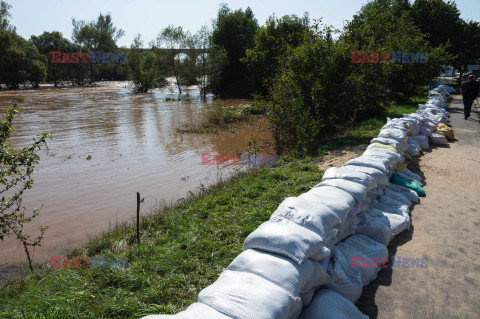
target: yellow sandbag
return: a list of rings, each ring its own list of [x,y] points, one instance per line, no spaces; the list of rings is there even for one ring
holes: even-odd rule
[[[436,131],[434,132],[444,136],[449,140],[453,140],[455,139],[453,130],[449,127],[443,123],[440,123],[438,126]]]
[[[437,128],[440,129],[446,128],[447,129],[451,129],[450,127],[443,123],[439,123]]]
[[[407,160],[412,160],[412,157],[408,154],[410,153],[405,152],[405,155],[404,155]]]
[[[397,172],[401,171],[407,167],[407,164],[402,162],[397,162],[395,169],[396,173]]]
[[[378,148],[384,149],[391,150],[397,153],[399,152],[393,147],[394,146],[378,143],[371,143],[367,148],[367,149]]]

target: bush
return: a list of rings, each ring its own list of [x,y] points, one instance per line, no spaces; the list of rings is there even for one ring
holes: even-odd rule
[[[382,107],[378,102],[380,94],[375,82],[366,82],[367,75],[353,73],[355,65],[351,63],[351,47],[341,42],[335,43],[319,39],[302,45],[291,51],[284,64],[283,70],[277,75],[271,92],[272,100],[269,116],[273,126],[275,140],[279,151],[292,146],[301,154],[304,154],[315,146],[321,136],[330,135],[340,127],[352,122],[358,116],[367,111],[374,113],[381,113]]]
[[[271,17],[267,20],[265,26],[261,27],[259,32],[255,35],[255,47],[246,51],[246,57],[241,60],[248,65],[250,83],[253,90],[262,94],[267,94],[271,83],[279,66],[279,63],[290,47],[291,49],[303,43],[306,39],[311,38],[313,34],[309,27],[303,23],[302,19],[294,15],[290,16],[286,15],[279,19]]]
[[[214,28],[211,39],[212,45],[217,46],[220,50],[225,51],[227,60],[222,66],[221,72],[217,80],[211,83],[210,88],[215,94],[224,97],[246,97],[252,92],[248,84],[248,77],[246,65],[240,61],[246,56],[246,50],[252,48],[254,44],[254,37],[258,29],[258,25],[257,21],[254,17],[253,13],[248,7],[244,12],[240,9],[235,11],[230,10],[227,5],[223,4],[219,9],[217,18],[214,22]]]
[[[207,108],[206,113],[206,117],[209,124],[217,125],[221,125],[230,123],[234,121],[238,116],[235,108],[228,107],[224,107],[220,102],[216,102],[213,106]]]
[[[157,87],[158,69],[158,63],[157,58],[153,52],[144,52],[140,49],[143,43],[140,38],[140,36],[136,36],[132,45],[128,61],[129,75],[130,80],[132,80],[136,91],[139,92],[147,92],[151,89]]]

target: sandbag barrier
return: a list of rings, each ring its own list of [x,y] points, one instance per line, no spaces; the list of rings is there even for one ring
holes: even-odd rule
[[[376,278],[380,266],[388,262],[388,244],[396,235],[410,228],[410,206],[419,201],[419,196],[424,196],[421,177],[406,168],[406,162],[431,144],[442,145],[449,142],[439,129],[439,124],[446,124],[449,116],[446,110],[446,101],[453,88],[438,84],[430,93],[427,103],[419,106],[417,113],[405,114],[403,118],[389,119],[362,155],[349,161],[343,167],[333,167],[326,170],[320,183],[307,192],[298,196],[285,199],[267,221],[262,224],[246,238],[243,247],[244,251],[223,271],[215,282],[201,291],[197,302],[176,315],[150,315],[143,319],[167,318],[190,319],[271,319],[368,318],[354,306],[361,294],[362,288]],[[354,266],[364,265],[366,260],[370,267]]]

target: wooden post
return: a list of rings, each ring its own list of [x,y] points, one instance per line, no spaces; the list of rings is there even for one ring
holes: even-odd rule
[[[137,242],[139,246],[140,244],[140,210],[140,194],[141,193],[137,192]]]

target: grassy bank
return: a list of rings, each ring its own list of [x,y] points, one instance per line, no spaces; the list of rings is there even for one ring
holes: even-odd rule
[[[323,173],[317,168],[317,156],[297,159],[284,156],[277,167],[262,167],[248,173],[239,174],[227,183],[220,184],[192,198],[179,206],[163,208],[151,217],[144,218],[141,223],[141,246],[135,245],[135,229],[127,225],[120,226],[115,231],[95,239],[83,248],[69,252],[68,258],[97,256],[128,258],[129,268],[52,269],[44,265],[38,265],[36,274],[13,283],[0,291],[0,318],[137,318],[147,314],[178,312],[196,300],[199,291],[214,281],[222,270],[239,254],[245,237],[269,217],[284,198],[301,194],[319,182]],[[415,98],[410,105],[390,107],[384,115],[364,122],[328,141],[317,151],[319,156],[329,150],[365,143],[377,135],[380,128],[385,122],[386,117],[397,117],[416,110],[418,104],[426,99]]]

